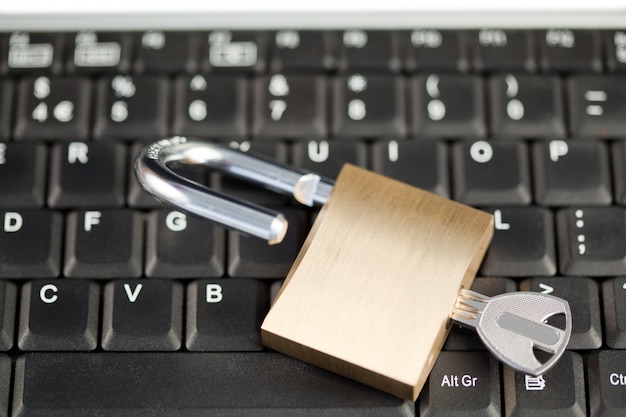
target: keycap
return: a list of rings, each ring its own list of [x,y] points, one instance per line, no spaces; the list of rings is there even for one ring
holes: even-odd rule
[[[49,206],[57,208],[90,207],[121,207],[125,201],[124,197],[126,169],[126,149],[123,144],[113,143],[73,142],[66,144],[54,144],[51,151],[51,162],[48,201]]]
[[[453,191],[454,199],[463,203],[476,206],[501,205],[528,205],[531,201],[531,194],[529,164],[527,149],[522,142],[506,142],[482,141],[471,142],[459,142],[453,145],[451,150],[453,173]]]
[[[8,416],[8,413],[10,401],[9,392],[10,394],[11,378],[11,372],[12,362],[10,357],[6,355],[0,355],[0,415],[4,416]]]
[[[14,343],[14,329],[16,320],[16,305],[17,289],[15,285],[9,281],[0,280],[0,351],[6,351],[12,348]]]
[[[279,354],[267,353],[219,353],[186,355],[175,353],[149,353],[138,355],[131,353],[100,353],[78,354],[48,353],[25,355],[17,359],[15,373],[15,394],[13,400],[13,410],[20,410],[23,415],[55,410],[69,417],[86,415],[97,412],[101,416],[131,417],[139,412],[146,414],[173,413],[181,417],[189,417],[201,414],[223,413],[241,416],[269,417],[278,414],[352,417],[374,415],[406,417],[415,415],[414,402],[405,401]]]
[[[590,354],[587,362],[589,383],[589,406],[592,417],[606,417],[623,415],[626,411],[626,372],[624,372],[624,363],[626,363],[626,351],[622,350],[600,350]]]
[[[437,141],[383,141],[375,142],[372,146],[372,169],[376,172],[440,195],[449,198],[448,152],[444,143]]]
[[[450,318],[458,324],[475,329],[490,352],[504,363],[519,371],[536,376],[551,368],[563,353],[570,337],[572,319],[570,309],[566,301],[556,297],[542,294],[515,292],[489,297],[471,290],[461,289]],[[564,316],[566,325],[563,329],[555,326],[545,320],[554,316]],[[541,361],[534,352],[541,351]]]
[[[6,79],[2,79],[0,82],[0,140],[9,140],[12,118],[14,83]]]
[[[469,64],[466,35],[465,31],[455,30],[440,30],[424,28],[418,28],[407,34],[407,58],[405,64],[407,70],[412,72],[425,70],[428,71],[451,71],[466,72],[469,68]]]
[[[181,283],[170,280],[118,280],[107,283],[104,288],[102,322],[102,349],[109,351],[172,351],[180,349],[182,341],[183,299],[183,287]]]
[[[268,77],[260,77],[255,80],[254,89],[254,103],[253,120],[251,128],[252,135],[262,138],[283,138],[296,139],[307,138],[311,139],[327,137],[326,102],[326,85],[324,77],[320,76],[275,74]]]
[[[612,166],[613,167],[612,176],[614,183],[614,191],[615,193],[614,198],[616,203],[623,206],[626,205],[626,143],[620,141],[616,141],[611,146],[610,150]]]
[[[119,75],[114,77],[107,77],[99,79],[96,86],[97,90],[95,109],[95,119],[93,133],[94,139],[108,139],[131,138],[135,140],[141,140],[152,141],[167,134],[169,85],[165,77],[153,76],[140,76],[136,77]]]
[[[310,141],[306,143],[302,142],[295,143],[292,147],[292,159],[294,166],[306,169],[317,173],[328,178],[336,178],[340,170],[345,163],[351,163],[363,167],[367,167],[367,163],[368,157],[367,148],[364,142],[348,141]]]
[[[481,268],[481,274],[488,276],[547,276],[554,275],[557,270],[553,215],[549,210],[539,207],[502,207],[504,208],[488,210],[494,214],[494,236]]]
[[[404,79],[399,76],[392,76],[352,73],[345,76],[338,76],[333,79],[332,86],[332,112],[331,133],[338,137],[364,137],[368,138],[377,137],[393,138],[406,136],[407,131],[405,109]]]
[[[194,277],[218,277],[224,274],[225,230],[211,223],[175,210],[158,210],[149,214],[147,227],[145,273],[149,277],[189,278]]]
[[[127,190],[127,195],[126,197],[128,206],[132,208],[140,208],[144,209],[161,208],[165,205],[146,192],[139,184],[132,170],[133,170],[134,161],[139,153],[147,144],[136,143],[130,147],[130,153],[127,168],[128,177]]]
[[[469,37],[475,49],[473,64],[474,68],[480,71],[524,71],[531,72],[535,71],[536,65],[533,32],[525,30],[509,30],[494,28],[486,28],[478,31],[469,32]]]
[[[248,31],[215,30],[209,33],[201,39],[201,68],[203,72],[224,73],[263,73],[266,69],[268,62],[268,56],[269,32],[263,31],[256,32]]]
[[[616,349],[626,349],[626,278],[621,277],[607,280],[602,284],[603,303],[605,324],[606,342],[609,347]]]
[[[566,134],[563,100],[563,90],[560,78],[553,75],[500,74],[491,76],[488,80],[490,109],[490,126],[493,136],[498,139],[503,138],[564,138]]]
[[[85,78],[55,77],[42,76],[36,78],[30,77],[20,79],[17,88],[17,99],[15,113],[14,139],[19,140],[37,140],[44,139],[67,140],[84,140],[88,138],[91,100],[91,85],[89,80]]]
[[[267,287],[259,281],[232,279],[225,279],[214,281],[194,281],[187,287],[186,348],[191,351],[258,351],[263,349],[261,342],[260,329],[261,323],[268,309],[268,294]]]
[[[622,75],[605,75],[600,76],[584,75],[571,76],[566,80],[567,90],[567,101],[570,117],[569,127],[573,135],[585,138],[625,138],[624,129],[626,125],[623,119],[621,111],[626,103],[626,78]]]
[[[218,189],[222,192],[237,198],[255,203],[261,205],[273,205],[277,206],[287,204],[289,198],[285,195],[273,192],[269,192],[265,189],[247,181],[243,181],[231,176],[221,174],[220,172],[211,171],[211,180],[212,188]],[[228,145],[243,152],[250,152],[268,157],[276,161],[283,163],[287,163],[289,151],[287,144],[281,141],[231,141]]]
[[[499,367],[494,358],[485,352],[441,352],[430,374],[428,382],[424,387],[419,399],[419,406],[420,416],[427,417],[438,417],[462,415],[468,417],[477,416],[498,416],[500,412],[500,386]]]
[[[443,346],[443,351],[458,351],[485,350],[485,346],[478,335],[471,329],[459,326],[453,326]],[[504,293],[516,291],[517,285],[512,279],[495,277],[477,277],[472,284],[471,290],[491,297]]]
[[[340,71],[347,72],[361,71],[384,72],[399,72],[401,68],[401,62],[399,54],[400,45],[396,33],[392,31],[363,30],[359,29],[349,29],[339,33],[339,48],[338,67]]]
[[[579,277],[545,277],[543,278],[531,278],[520,283],[520,291],[533,291],[557,296],[569,301],[572,314],[572,332],[567,349],[595,349],[602,346],[602,333],[598,289],[597,283],[591,279]]]
[[[531,149],[532,154],[533,176],[536,201],[541,205],[558,206],[585,205],[609,205],[612,201],[612,191],[607,144],[599,142],[592,142],[553,140],[548,142],[535,142]]]
[[[598,72],[602,71],[602,53],[600,32],[589,30],[575,30],[566,28],[551,29],[537,33],[537,39],[539,43],[540,61],[540,66],[543,71],[576,72]]]
[[[58,276],[60,271],[60,265],[63,219],[60,213],[48,210],[21,210],[17,211],[0,211],[0,216],[3,226],[0,230],[0,278],[53,278]]]
[[[411,80],[410,89],[412,114],[411,115],[411,133],[420,138],[424,137],[445,138],[485,138],[487,131],[485,117],[483,82],[481,77],[449,74],[430,74],[416,76]]]
[[[198,62],[198,46],[199,40],[197,34],[193,32],[183,32],[152,30],[148,30],[141,33],[137,34],[138,38],[135,42],[137,46],[136,54],[137,54],[134,64],[135,73],[156,74],[191,73],[197,72]]]
[[[626,33],[620,29],[616,31],[607,31],[603,33],[604,43],[606,52],[607,68],[613,72],[623,72],[626,68]]]
[[[65,37],[63,34],[55,33],[33,32],[14,32],[3,38],[0,38],[4,44],[0,47],[0,51],[6,52],[6,55],[0,58],[0,72],[6,72],[10,74],[42,73],[44,72],[56,74],[60,74],[62,67],[62,60]]]
[[[626,274],[626,212],[623,208],[614,206],[603,208],[575,208],[563,209],[557,212],[556,219],[559,253],[559,270],[566,275],[591,276],[613,276]]]
[[[13,208],[24,207],[33,208],[42,207],[44,200],[44,191],[45,187],[44,178],[46,171],[47,149],[42,144],[12,143],[0,143],[0,178],[8,178],[12,180],[0,182],[0,207]]]
[[[67,217],[65,249],[64,275],[68,277],[93,278],[119,278],[140,277],[142,270],[143,224],[140,211],[121,210],[83,210],[70,212]]]
[[[95,349],[98,343],[98,324],[100,291],[96,283],[85,280],[68,280],[46,281],[37,280],[28,282],[22,287],[18,337],[18,347],[24,351],[87,351]]]
[[[271,41],[272,47],[271,70],[277,73],[284,71],[313,72],[325,72],[334,69],[336,65],[336,58],[334,52],[337,42],[335,33],[327,31],[299,30],[288,29],[275,32]]]
[[[125,32],[104,32],[82,31],[68,37],[68,41],[66,70],[70,73],[127,73],[131,67],[131,57],[133,45],[133,34]]]
[[[304,240],[304,233],[306,226],[306,220],[300,210],[292,207],[274,207],[274,209],[281,211],[287,219],[289,225],[287,233],[281,244],[269,245],[263,240],[250,236],[246,236],[234,231],[228,231],[227,266],[228,275],[232,277],[255,278],[285,278]]]
[[[505,407],[505,416],[510,417],[545,417],[558,415],[581,416],[586,416],[586,401],[585,394],[583,360],[577,352],[566,351],[554,367],[543,375],[533,376],[515,372],[510,367],[504,367],[503,376]]]
[[[198,74],[190,77],[180,77],[175,80],[174,120],[172,129],[174,134],[205,138],[245,138],[247,134],[247,83],[244,77],[213,76],[208,77]]]

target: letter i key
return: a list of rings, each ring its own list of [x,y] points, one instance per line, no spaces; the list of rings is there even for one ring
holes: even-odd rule
[[[283,215],[215,192],[178,176],[167,167],[171,162],[208,165],[279,192],[292,194],[296,200],[306,205],[324,204],[275,301],[261,327],[262,342],[270,348],[404,398],[415,400],[427,378],[453,322],[475,328],[488,349],[503,362],[522,372],[537,375],[549,369],[564,352],[571,332],[571,313],[567,302],[556,297],[535,293],[509,293],[490,298],[469,290],[493,234],[493,217],[489,214],[347,164],[334,184],[312,173],[302,171],[225,147],[177,137],[160,141],[143,150],[135,164],[136,177],[146,190],[168,204],[273,243],[279,243],[287,230]],[[547,321],[558,314],[565,317],[564,329],[554,326]]]

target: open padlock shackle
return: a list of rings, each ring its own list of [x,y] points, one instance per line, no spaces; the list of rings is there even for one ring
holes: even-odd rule
[[[168,165],[177,163],[187,165],[203,165],[227,174],[262,186],[276,192],[292,196],[299,202],[308,206],[325,204],[333,187],[333,182],[308,171],[281,164],[263,157],[242,152],[223,145],[179,137],[173,137],[158,141],[144,148],[137,157],[134,164],[134,171],[140,185],[147,191],[161,201],[169,205],[210,220],[231,229],[264,239],[270,244],[280,243],[286,234],[288,224],[284,216],[280,213],[252,203],[220,193],[190,180],[174,172]]]

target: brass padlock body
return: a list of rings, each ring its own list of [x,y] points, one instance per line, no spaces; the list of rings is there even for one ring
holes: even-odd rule
[[[486,213],[351,165],[346,165],[341,171],[328,201],[321,210],[262,327],[262,341],[268,347],[406,399],[415,400],[424,384],[449,331],[451,312],[461,287],[469,289],[493,234],[493,217]]]

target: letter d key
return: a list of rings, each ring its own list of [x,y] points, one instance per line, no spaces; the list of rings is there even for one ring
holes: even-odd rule
[[[513,293],[489,298],[468,290],[493,234],[493,217],[489,214],[347,164],[334,184],[317,176],[217,145],[172,138],[149,146],[137,159],[135,169],[140,183],[165,203],[277,244],[285,233],[286,223],[280,214],[222,195],[179,177],[166,167],[168,163],[205,164],[284,193],[290,193],[304,205],[324,204],[272,307],[261,327],[263,343],[268,347],[404,398],[415,400],[427,378],[454,320],[475,328],[491,352],[502,361],[518,370],[536,375],[552,366],[565,349],[571,330],[571,314],[567,302],[554,297],[531,293]],[[546,321],[554,315],[565,315],[565,329],[559,329]],[[538,350],[545,352],[549,359],[534,353]]]

